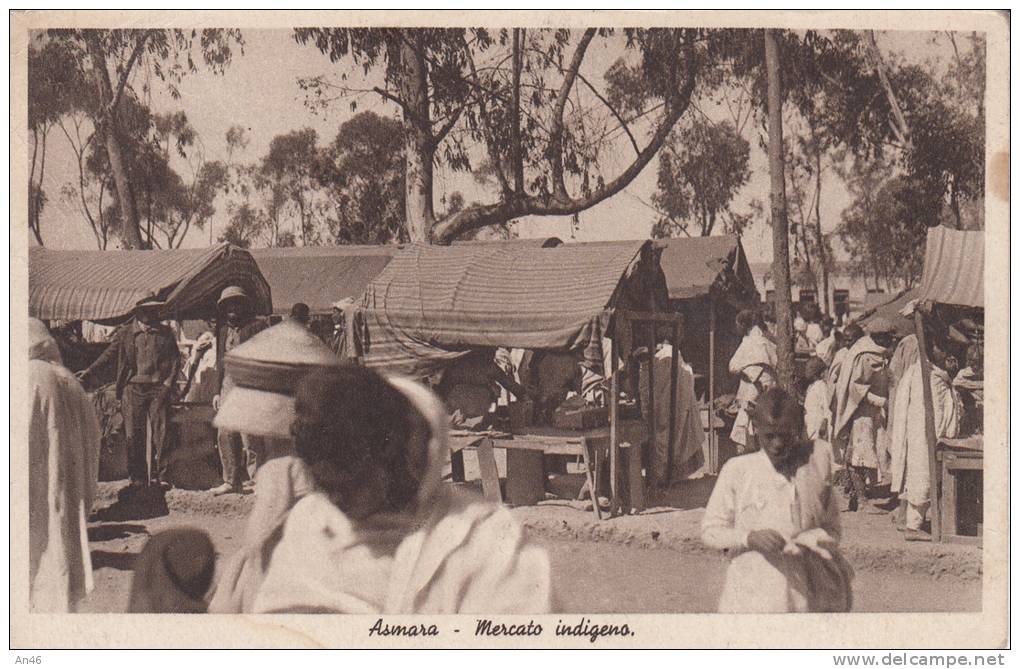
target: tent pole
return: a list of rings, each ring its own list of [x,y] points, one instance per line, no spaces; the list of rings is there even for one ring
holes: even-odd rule
[[[671,363],[669,425],[666,480],[667,487],[671,485],[673,480],[673,471],[677,433],[677,414],[679,363],[679,328],[675,322],[672,327],[671,348]]]
[[[932,540],[937,543],[942,541],[940,478],[938,474],[939,468],[936,460],[937,448],[937,440],[934,422],[933,400],[931,386],[931,365],[928,355],[928,350],[924,327],[924,317],[920,308],[916,308],[914,315],[915,327],[922,373],[923,397],[925,417],[925,429],[929,460],[930,490],[930,505],[929,510]]]
[[[652,486],[658,486],[660,482],[657,479],[655,467],[658,445],[657,439],[655,401],[655,361],[657,338],[657,323],[645,321],[650,327],[649,346],[648,375],[648,405],[647,410],[650,440],[653,445],[649,460],[649,480]]]
[[[611,360],[612,374],[610,378],[610,438],[609,449],[611,502],[610,517],[616,517],[620,505],[619,494],[619,446],[618,441],[619,397],[619,332],[621,327],[629,327],[629,322],[625,315],[620,314],[615,322],[614,336],[611,351]],[[598,506],[598,498],[595,488],[591,492],[593,505]],[[597,479],[595,483],[596,489],[598,484]]]
[[[718,456],[718,445],[715,431],[714,420],[715,376],[715,339],[716,317],[716,303],[714,297],[710,297],[709,342],[709,392],[707,412],[709,426],[708,430],[709,460],[705,464],[710,474],[717,474],[719,469]]]

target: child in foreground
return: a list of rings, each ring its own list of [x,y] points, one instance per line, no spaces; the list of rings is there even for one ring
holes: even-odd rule
[[[839,506],[830,482],[832,455],[828,443],[804,439],[803,411],[794,398],[782,389],[771,388],[758,398],[752,419],[761,450],[734,458],[723,467],[708,504],[702,526],[702,540],[709,546],[728,552],[732,557],[718,610],[727,613],[830,612],[850,610],[852,570],[838,551],[840,532]]]

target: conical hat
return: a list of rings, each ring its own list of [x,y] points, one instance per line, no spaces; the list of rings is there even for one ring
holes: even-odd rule
[[[214,424],[218,428],[248,434],[284,438],[290,438],[290,427],[294,417],[294,394],[299,383],[311,370],[325,366],[338,366],[342,363],[329,348],[304,327],[293,321],[285,321],[259,333],[227,354],[224,361],[225,372],[233,385],[222,399]]]

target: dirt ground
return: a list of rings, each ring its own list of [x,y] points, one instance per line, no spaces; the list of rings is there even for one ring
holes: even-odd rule
[[[720,555],[699,545],[697,528],[703,507],[692,506],[703,496],[698,487],[711,486],[706,483],[687,482],[666,506],[656,506],[643,513],[597,523],[581,503],[556,500],[514,510],[532,537],[549,551],[557,597],[563,612],[620,613],[690,613],[714,611],[723,582],[726,562]],[[970,547],[905,543],[884,514],[860,512],[844,515],[844,548],[857,573],[854,585],[855,611],[979,611],[981,607],[980,550]],[[191,526],[208,531],[221,558],[239,549],[254,495],[215,497],[202,492],[174,490],[146,505],[126,504],[117,499],[118,483],[102,484],[101,497],[89,528],[96,588],[81,607],[82,612],[121,612],[126,610],[134,560],[150,536],[171,527]]]

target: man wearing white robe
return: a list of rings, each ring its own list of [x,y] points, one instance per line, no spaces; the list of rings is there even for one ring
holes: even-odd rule
[[[656,435],[655,446],[652,456],[652,480],[663,484],[690,474],[708,459],[702,448],[706,440],[695,395],[693,369],[680,358],[678,367],[676,433],[672,463],[672,472],[668,471],[669,457],[669,435],[672,346],[667,343],[660,346],[650,362],[654,367],[654,394]],[[647,419],[650,402],[648,374],[649,360],[640,365],[639,380],[642,413]]]
[[[29,319],[29,368],[31,415],[29,429],[29,537],[30,607],[33,612],[56,613],[72,612],[80,600],[93,589],[93,583],[86,522],[96,490],[99,463],[100,427],[92,405],[76,377],[62,365],[57,345],[41,321]]]
[[[906,527],[908,540],[922,540],[921,530],[930,502],[931,485],[929,447],[926,431],[921,362],[917,361],[908,370],[899,383],[895,403],[896,409],[892,426],[891,444],[894,456],[891,472],[891,490],[907,502]],[[931,371],[931,389],[936,439],[957,437],[962,405],[946,371],[933,364]]]

